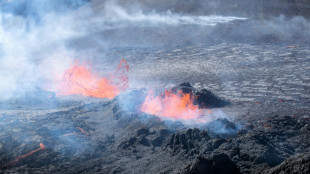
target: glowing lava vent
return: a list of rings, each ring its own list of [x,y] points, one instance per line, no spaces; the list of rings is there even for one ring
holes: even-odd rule
[[[117,73],[111,74],[107,77],[100,77],[96,73],[92,71],[86,66],[81,65],[77,63],[73,66],[68,69],[64,72],[62,81],[60,83],[60,90],[58,90],[57,95],[72,95],[79,94],[84,96],[88,96],[100,98],[113,98],[128,87],[128,80],[127,73],[129,70],[129,66],[126,61],[122,59],[118,66]]]
[[[201,118],[202,114],[201,110],[199,110],[198,106],[193,104],[194,98],[189,94],[181,92],[183,91],[178,91],[176,94],[170,91],[166,90],[164,94],[157,96],[153,96],[153,92],[149,92],[149,93],[144,102],[142,105],[141,111],[144,112],[155,115],[159,117],[172,119],[179,120],[186,120],[197,119]]]

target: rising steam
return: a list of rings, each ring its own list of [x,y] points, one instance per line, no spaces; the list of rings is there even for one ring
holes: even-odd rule
[[[126,46],[167,46],[179,45],[186,43],[205,43],[212,40],[238,41],[245,37],[256,40],[269,35],[274,35],[278,41],[299,38],[309,38],[309,21],[302,17],[296,17],[289,19],[278,18],[260,21],[246,22],[251,20],[244,17],[225,16],[213,14],[208,16],[176,13],[169,11],[162,12],[142,10],[139,6],[128,9],[112,1],[96,4],[83,0],[50,1],[46,0],[39,0],[19,1],[14,0],[10,1],[2,1],[0,9],[0,77],[1,81],[0,90],[0,101],[20,96],[36,87],[52,90],[54,81],[60,80],[64,71],[70,67],[76,59],[85,59],[90,62],[94,58],[88,54],[83,54],[91,49],[113,46],[117,47]],[[97,57],[106,59],[102,51]],[[235,21],[242,22],[234,24]]]
[[[119,6],[114,3],[109,3],[106,7],[104,12],[105,16],[103,20],[104,22],[115,23],[120,24],[124,22],[129,22],[135,25],[139,24],[150,25],[192,25],[213,26],[219,23],[225,23],[230,22],[236,20],[244,20],[247,19],[242,17],[226,16],[219,16],[215,15],[209,16],[194,16],[175,14],[170,11],[165,12],[167,13],[160,14],[153,12],[146,14],[139,10],[133,13],[129,13],[123,8]]]
[[[45,85],[43,79],[47,81],[53,79],[58,70],[60,72],[71,62],[70,58],[75,54],[65,47],[65,40],[79,36],[80,33],[72,29],[73,23],[73,16],[65,14],[60,15],[52,12],[48,13],[37,13],[36,19],[32,16],[15,14],[13,10],[12,11],[0,13],[0,68],[0,77],[1,81],[0,90],[0,100],[7,99],[13,96],[22,95],[25,91],[30,90],[35,87]],[[40,8],[40,6],[32,8]],[[37,9],[31,9],[34,11]]]

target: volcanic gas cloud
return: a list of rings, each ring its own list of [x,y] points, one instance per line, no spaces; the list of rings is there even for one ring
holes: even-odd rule
[[[87,66],[77,63],[68,69],[64,71],[62,80],[59,84],[59,88],[56,93],[59,95],[76,95],[76,94],[85,96],[89,96],[99,98],[113,98],[117,95],[122,91],[126,90],[128,86],[128,80],[127,73],[129,70],[129,65],[123,58],[119,64],[116,72],[112,73],[108,76],[104,77],[100,77],[96,72],[90,70]]]

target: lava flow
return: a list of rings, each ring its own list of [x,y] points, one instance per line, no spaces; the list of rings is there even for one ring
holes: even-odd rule
[[[4,167],[8,167],[14,165],[19,161],[22,159],[27,158],[29,156],[30,156],[35,153],[42,150],[46,149],[45,145],[42,143],[40,143],[40,147],[24,155],[18,157],[14,160],[6,164]]]
[[[126,61],[122,59],[115,74],[113,74],[108,77],[100,77],[95,73],[91,71],[85,66],[77,64],[70,68],[65,71],[63,75],[63,79],[61,82],[61,87],[57,94],[58,95],[72,95],[77,94],[94,97],[101,98],[113,98],[128,87],[128,82],[127,73],[129,70],[129,66]]]
[[[152,92],[149,92],[149,93],[144,102],[142,105],[141,111],[161,117],[166,118],[182,120],[196,119],[200,117],[201,116],[201,112],[198,107],[198,106],[193,104],[193,97],[189,94],[184,93],[180,91],[176,94],[170,91],[166,90],[164,94],[159,96],[154,96]]]

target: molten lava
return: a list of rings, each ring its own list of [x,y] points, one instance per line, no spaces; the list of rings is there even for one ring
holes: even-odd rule
[[[8,167],[14,165],[19,161],[22,159],[27,158],[29,156],[30,156],[35,153],[42,150],[46,149],[45,145],[42,143],[40,143],[40,147],[24,155],[17,157],[15,160],[11,161],[4,166],[4,167]]]
[[[161,117],[173,119],[184,120],[193,119],[197,119],[201,116],[201,112],[198,108],[198,106],[193,104],[193,97],[189,94],[184,93],[180,91],[176,94],[170,91],[166,90],[164,94],[159,96],[154,96],[152,92],[149,92],[149,93],[144,102],[142,105],[141,111]]]
[[[128,87],[128,83],[127,72],[129,71],[129,67],[126,61],[122,59],[115,74],[113,74],[108,77],[99,77],[96,73],[92,72],[85,66],[77,64],[66,70],[63,75],[63,79],[61,82],[60,89],[57,93],[57,95],[72,95],[77,94],[94,97],[101,98],[113,98]]]

